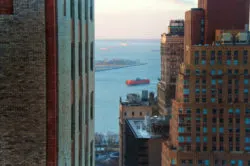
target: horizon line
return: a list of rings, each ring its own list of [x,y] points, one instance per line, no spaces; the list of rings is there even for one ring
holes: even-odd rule
[[[95,40],[160,40],[160,38],[95,38]]]

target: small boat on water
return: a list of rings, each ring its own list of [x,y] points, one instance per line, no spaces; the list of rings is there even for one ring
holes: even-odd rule
[[[126,84],[130,86],[131,85],[136,85],[145,84],[149,84],[150,82],[150,80],[148,79],[143,79],[137,78],[134,80],[126,80]]]

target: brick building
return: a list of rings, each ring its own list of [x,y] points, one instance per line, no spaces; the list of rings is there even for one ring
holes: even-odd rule
[[[194,166],[192,165],[223,166],[235,165],[242,166],[250,166],[250,110],[249,79],[250,63],[249,58],[250,46],[248,20],[244,19],[250,17],[243,12],[236,13],[237,17],[229,17],[232,15],[226,15],[228,8],[220,4],[234,4],[230,1],[222,0],[218,4],[214,3],[209,10],[199,8],[186,12],[185,29],[185,54],[184,62],[180,67],[180,72],[178,76],[178,83],[176,87],[176,97],[172,104],[172,118],[170,121],[170,139],[162,145],[164,149],[162,156],[164,156],[162,163],[163,166],[177,165]],[[222,19],[219,15],[218,20],[223,22],[217,24],[216,18],[210,18],[211,15],[216,17],[214,13],[218,9],[224,16],[225,26]],[[234,0],[239,5],[234,7],[234,11],[245,10],[245,6],[241,6],[243,0]],[[232,29],[233,22],[238,29]],[[208,28],[204,32],[200,30],[204,27]],[[204,43],[209,43],[205,44],[202,43],[204,33]],[[247,5],[250,2],[244,1]],[[210,30],[212,31],[213,35],[211,35]],[[203,11],[205,13],[202,18]]]
[[[220,1],[214,0],[198,0],[198,8],[202,8],[204,10],[205,20],[205,25],[206,25],[204,30],[205,34],[204,39],[204,44],[210,44],[214,41],[215,33],[214,33],[216,29],[244,29],[245,24],[248,24],[249,20],[249,0],[229,0],[225,1],[221,0]]]
[[[0,0],[0,103],[0,131],[1,135],[0,140],[0,165],[47,165],[51,166],[60,165],[94,165],[94,159],[93,144],[94,138],[94,69],[93,65],[94,57],[94,2],[91,0],[84,1],[80,0],[63,1],[47,0]]]
[[[168,33],[163,33],[161,36],[161,78],[159,83],[158,84],[158,103],[159,109],[161,114],[170,114],[171,106],[171,100],[174,99],[175,95],[175,91],[176,79],[178,74],[179,66],[183,61],[184,55],[183,57],[184,51],[184,20],[171,20],[168,29]]]

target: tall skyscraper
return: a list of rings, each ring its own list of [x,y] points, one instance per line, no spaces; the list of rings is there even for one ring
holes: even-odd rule
[[[240,12],[245,9],[245,6],[240,4],[249,4],[249,0],[237,0],[233,1],[221,0],[215,3],[211,0],[202,2],[205,4],[211,3],[207,8],[192,9],[186,13],[185,28],[185,48],[184,63],[180,65],[180,70],[176,90],[176,97],[172,104],[172,118],[170,124],[170,138],[164,145],[163,156],[168,156],[164,160],[163,166],[178,165],[203,165],[210,166],[229,165],[246,166],[250,165],[250,124],[249,87],[249,79],[250,63],[249,59],[250,51],[250,43],[248,23],[249,11]],[[233,13],[227,13],[233,3],[235,4]],[[234,14],[238,17],[232,16]]]
[[[161,114],[170,114],[171,106],[171,102],[173,98],[174,100],[175,95],[176,79],[179,70],[179,66],[183,61],[184,55],[183,57],[184,51],[184,20],[171,20],[169,25],[168,28],[168,33],[163,33],[161,36],[161,78],[159,83],[158,84],[158,104],[160,111]]]
[[[0,0],[0,102],[0,165],[40,165],[57,166],[81,165],[83,166],[94,165],[94,72],[94,4],[93,0],[62,0],[58,1],[54,0],[34,0],[30,1],[16,0]]]

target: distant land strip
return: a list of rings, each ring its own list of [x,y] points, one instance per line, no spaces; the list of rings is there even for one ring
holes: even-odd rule
[[[109,66],[103,65],[96,65],[95,68],[95,72],[97,72],[111,70],[124,68],[136,66],[146,65],[148,63],[140,63],[142,64],[127,65],[107,65]]]

